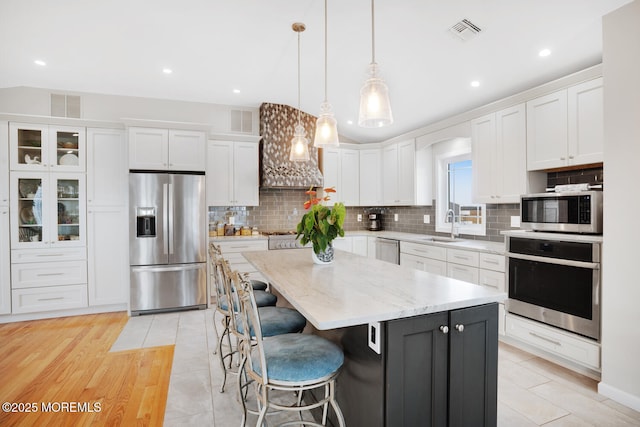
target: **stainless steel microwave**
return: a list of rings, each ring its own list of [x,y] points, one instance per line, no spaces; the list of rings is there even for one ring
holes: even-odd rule
[[[522,195],[520,204],[521,222],[521,229],[540,231],[550,231],[571,233],[602,234],[602,191],[592,191],[560,192],[554,192],[538,194]]]

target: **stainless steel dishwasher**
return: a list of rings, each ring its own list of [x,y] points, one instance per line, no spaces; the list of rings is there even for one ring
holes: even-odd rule
[[[395,264],[400,264],[399,253],[399,241],[392,239],[378,237],[376,240],[376,259],[388,262]]]

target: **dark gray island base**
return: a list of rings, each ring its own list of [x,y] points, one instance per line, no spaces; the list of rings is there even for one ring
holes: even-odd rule
[[[496,426],[497,418],[498,303],[507,297],[505,293],[453,279],[339,251],[333,263],[328,265],[313,265],[311,251],[304,248],[278,251],[248,252],[242,253],[270,283],[272,292],[279,294],[278,305],[289,304],[303,314],[308,321],[308,331],[330,339],[342,347],[345,355],[345,362],[336,382],[336,396],[348,427]],[[370,325],[378,325],[380,354],[369,347]]]
[[[348,427],[445,426],[497,426],[498,303],[389,321],[381,323],[381,355],[374,352],[368,345],[368,325],[361,325],[334,330],[313,332],[340,344],[345,354],[345,363],[336,384],[336,395]]]

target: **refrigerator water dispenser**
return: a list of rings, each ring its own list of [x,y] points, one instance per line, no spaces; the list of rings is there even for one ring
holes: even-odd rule
[[[137,229],[136,237],[140,238],[147,237],[156,237],[156,207],[137,207],[136,210],[136,231]]]

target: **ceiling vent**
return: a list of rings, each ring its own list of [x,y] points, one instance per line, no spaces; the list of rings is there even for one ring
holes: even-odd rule
[[[251,134],[254,132],[253,119],[253,111],[237,110],[231,110],[230,119],[231,117],[230,129],[232,132],[247,133]]]
[[[60,94],[51,94],[50,98],[51,104],[51,116],[57,117],[80,118],[81,114],[81,103],[80,96],[76,96]]]
[[[481,30],[478,26],[474,24],[470,21],[466,19],[462,19],[462,20],[451,27],[449,29],[450,32],[462,40],[466,41],[476,36]]]

